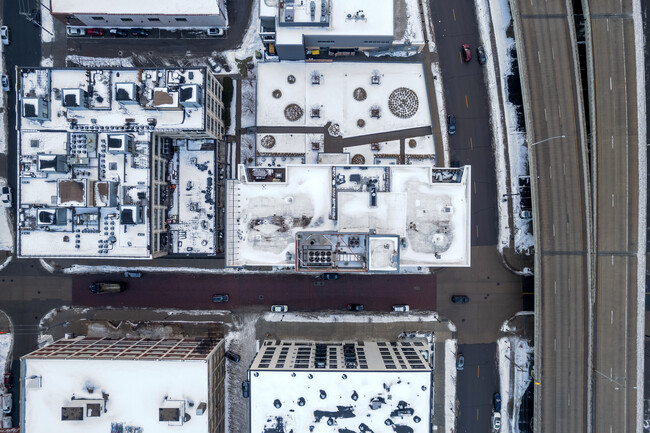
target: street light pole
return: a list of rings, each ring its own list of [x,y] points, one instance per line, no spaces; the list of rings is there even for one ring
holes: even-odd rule
[[[566,137],[565,135],[561,135],[557,136],[551,137],[532,143],[529,147],[531,147],[541,143],[555,139],[563,138],[567,138]]]

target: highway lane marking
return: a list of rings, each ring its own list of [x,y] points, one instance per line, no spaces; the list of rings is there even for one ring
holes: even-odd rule
[[[614,148],[614,137],[612,134],[611,139],[611,146],[613,150]]]
[[[466,108],[468,108],[468,97],[469,96],[465,95]]]
[[[547,116],[547,111],[545,107],[544,109],[544,113],[545,121],[548,121]]]
[[[555,238],[555,226],[554,222],[552,226],[553,230],[553,235]]]
[[[452,9],[453,17],[454,21],[456,21],[455,9],[453,7]]]
[[[476,181],[474,181],[474,192],[476,195]]]
[[[541,55],[539,49],[537,53],[538,55],[538,61],[541,65]]]
[[[477,421],[479,418],[479,408],[477,408],[477,412],[476,417]]]
[[[463,53],[459,52],[459,57],[461,65],[463,63],[462,54]]]
[[[549,175],[552,180],[552,166],[549,166]]]
[[[611,198],[612,206],[613,207],[615,207],[614,200],[614,195],[613,193]]]
[[[610,310],[610,314],[611,312],[610,317],[611,315],[610,320],[610,324],[614,325],[613,324],[613,310]]]
[[[568,343],[568,347],[570,350],[571,346],[571,335],[569,335]]]
[[[480,365],[478,365],[477,368],[477,377],[480,377]]]
[[[556,295],[557,293],[557,281],[554,281],[554,291]]]
[[[610,84],[610,91],[614,90],[613,89],[612,78],[611,75],[609,80]]]
[[[479,236],[478,235],[478,225],[476,225],[476,232],[477,240]]]
[[[564,161],[563,166],[563,173],[566,177],[566,164]]]
[[[562,118],[561,111],[561,105],[558,105],[558,115],[560,119]]]
[[[557,344],[557,340],[555,337],[554,342],[554,351],[558,350],[556,348]]]
[[[471,136],[470,138],[470,147],[472,151],[473,149],[473,141]]]
[[[552,48],[552,59],[555,60],[554,48],[552,46],[551,50]]]
[[[566,225],[566,232],[569,233],[569,223],[567,220]]]

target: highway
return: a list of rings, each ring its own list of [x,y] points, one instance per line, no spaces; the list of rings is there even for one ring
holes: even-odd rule
[[[535,263],[535,406],[534,429],[539,432],[589,432],[589,334],[590,242],[589,197],[587,193],[585,123],[578,71],[578,61],[573,12],[569,3],[557,0],[529,0],[522,2],[514,0],[510,2],[513,14],[530,153],[536,250]]]
[[[645,216],[639,222],[639,150],[635,45],[631,0],[616,2],[605,0],[589,0],[591,38],[587,35],[593,54],[593,80],[589,80],[589,85],[592,139],[594,208],[595,251],[594,266],[595,285],[593,383],[593,432],[635,432],[641,430],[642,425],[637,425],[637,354],[637,312],[638,274],[644,275],[645,269],[639,269],[638,257],[642,257],[645,251],[644,242],[639,242],[639,227],[645,228]]]

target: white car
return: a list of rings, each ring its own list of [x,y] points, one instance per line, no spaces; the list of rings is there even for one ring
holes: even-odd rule
[[[85,29],[76,27],[66,27],[66,32],[68,36],[84,36],[86,32],[85,33]]]
[[[500,412],[494,412],[492,418],[492,424],[493,430],[497,432],[500,431],[501,423],[501,416]]]
[[[285,313],[288,312],[288,306],[286,305],[273,305],[271,308],[271,312],[281,313]]]
[[[8,92],[10,89],[10,85],[8,76],[5,74],[4,73],[1,77],[1,81],[2,87],[5,92]]]
[[[221,28],[209,28],[206,33],[207,33],[208,36],[223,36],[225,32],[225,29]]]
[[[6,394],[0,395],[0,404],[2,408],[2,412],[6,414],[7,414],[11,413],[12,409],[12,394],[8,393],[10,394]]]
[[[393,305],[392,308],[394,312],[407,312],[410,310],[409,305]]]
[[[213,72],[218,73],[220,73],[222,69],[221,67],[213,58],[209,57],[207,60],[208,63],[213,71]]]
[[[1,203],[3,207],[7,207],[8,208],[12,206],[12,191],[10,187],[6,186],[5,186],[1,188],[0,197],[0,203]]]
[[[9,30],[7,26],[1,26],[0,29],[0,40],[1,38],[3,44],[6,45],[10,44],[9,43]]]

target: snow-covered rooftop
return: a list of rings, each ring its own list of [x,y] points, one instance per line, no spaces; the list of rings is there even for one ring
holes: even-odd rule
[[[57,14],[89,14],[93,13],[100,14],[122,14],[129,15],[133,14],[152,15],[219,15],[220,13],[219,6],[217,0],[196,0],[188,1],[166,0],[122,0],[100,1],[76,0],[51,0],[52,13]]]
[[[120,359],[119,350],[128,350],[129,345],[110,348],[110,344],[103,345],[104,354],[95,353],[91,347],[81,348],[78,344],[63,342],[70,348],[64,348],[61,355],[33,353],[22,358],[21,381],[23,433],[53,432],[105,433],[115,430],[120,423],[125,432],[128,426],[138,428],[144,432],[153,431],[163,433],[181,432],[188,433],[209,433],[212,406],[209,401],[215,391],[208,389],[211,383],[208,356],[219,342],[210,343],[201,349],[206,352],[199,358],[162,360],[159,351],[156,356],[126,359]],[[144,341],[152,354],[156,354],[157,344],[166,340]],[[175,345],[182,345],[184,340],[177,340],[164,347],[167,351],[175,351]],[[189,352],[197,350],[199,342],[191,342]],[[81,353],[76,357],[75,349]]]
[[[346,137],[388,132],[430,126],[431,120],[422,64],[400,63],[319,63],[291,62],[270,62],[259,64],[257,100],[257,126],[311,127],[324,126],[330,121],[333,125],[330,129],[331,134]]]
[[[267,369],[258,367],[268,356],[269,348],[265,342],[249,370],[250,385],[251,433],[261,433],[266,431],[287,432],[313,432],[317,433],[351,431],[388,431],[422,433],[430,431],[432,384],[430,366],[417,370],[409,369],[403,358],[413,358],[422,362],[423,358],[416,348],[408,347],[409,353],[402,355],[400,351],[390,352],[394,343],[369,342],[353,344],[332,343],[318,344],[284,342],[276,347],[272,356],[274,360],[293,351],[298,351],[296,363],[304,363],[299,358],[308,358],[308,363],[292,369]],[[396,353],[400,354],[391,369],[376,366],[359,369],[343,363],[343,351],[347,360],[362,357],[370,363],[372,358],[393,360]],[[332,358],[341,357],[338,369],[324,368],[314,368],[314,354],[309,352],[315,348],[323,363],[329,363]],[[335,350],[340,356],[333,355]]]
[[[399,236],[400,243],[386,239],[366,245],[364,236],[361,243],[344,251],[339,248],[328,250],[343,263],[346,256],[360,262],[357,271],[387,271],[387,258],[377,252],[374,269],[368,265],[375,247],[391,250],[392,272],[404,266],[470,266],[470,167],[466,166],[459,169],[438,169],[423,165],[352,166],[320,165],[289,165],[285,168],[246,168],[240,166],[238,179],[228,181],[226,196],[227,209],[226,262],[228,266],[295,266],[300,269],[301,252],[297,251],[298,233],[302,239],[310,235],[327,235],[318,241],[328,243],[337,232],[343,235]]]

